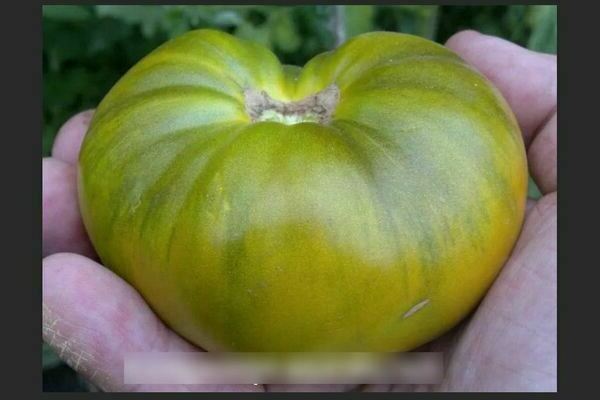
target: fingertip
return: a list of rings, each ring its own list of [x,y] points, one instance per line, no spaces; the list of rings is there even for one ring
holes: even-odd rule
[[[86,301],[95,299],[99,296],[112,288],[116,289],[126,285],[109,270],[94,260],[79,254],[68,252],[60,252],[44,257],[42,261],[43,293],[44,302],[48,302],[56,305],[57,300],[64,301],[64,306],[75,307],[85,306]],[[67,303],[74,298],[79,298],[79,303],[70,305]]]
[[[55,139],[52,150],[52,156],[56,158],[71,164],[76,164],[78,157],[81,144],[86,133],[95,110],[91,109],[76,114],[66,121],[59,130]]]
[[[454,34],[446,41],[445,45],[451,49],[455,50],[463,48],[466,44],[470,43],[474,40],[477,40],[482,34],[475,30],[470,29],[466,29],[458,32]]]
[[[450,37],[446,43],[447,47],[455,52],[468,63],[476,68],[496,84],[498,84],[498,74],[503,72],[499,67],[507,67],[506,59],[521,56],[521,51],[527,50],[513,43],[498,37],[484,34],[474,30],[465,30],[457,33]]]
[[[60,252],[43,257],[42,264],[43,269],[49,269],[53,270],[68,269],[74,266],[80,270],[93,268],[101,265],[89,258],[79,254],[67,252]]]
[[[451,36],[447,41],[445,45],[460,54],[463,54],[467,56],[471,53],[479,53],[489,46],[493,46],[487,50],[495,50],[495,46],[509,46],[518,49],[527,50],[514,43],[497,36],[490,35],[471,29],[467,29],[458,32]],[[485,57],[485,53],[480,55]]]
[[[75,253],[63,252],[52,254],[43,258],[42,263],[43,289],[43,297],[45,303],[56,303],[57,297],[70,299],[72,290],[81,293],[88,292],[87,286],[96,281],[103,275],[104,267],[93,260],[84,256]]]

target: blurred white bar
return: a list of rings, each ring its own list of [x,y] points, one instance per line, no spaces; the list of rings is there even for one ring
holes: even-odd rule
[[[386,353],[233,353],[199,352],[138,352],[126,354],[124,361],[124,383],[129,384],[439,384],[443,377],[443,354],[432,352]]]

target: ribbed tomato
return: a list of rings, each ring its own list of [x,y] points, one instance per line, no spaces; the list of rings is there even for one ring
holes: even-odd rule
[[[520,231],[526,199],[527,169],[523,140],[513,114],[497,90],[484,77],[443,46],[415,36],[386,32],[361,34],[335,50],[317,56],[302,68],[282,66],[274,54],[265,48],[213,30],[197,30],[171,40],[140,61],[112,88],[97,110],[83,144],[79,162],[80,205],[85,225],[102,262],[135,287],[165,322],[188,340],[208,350],[273,351],[391,351],[412,349],[450,329],[477,304],[505,262]]]

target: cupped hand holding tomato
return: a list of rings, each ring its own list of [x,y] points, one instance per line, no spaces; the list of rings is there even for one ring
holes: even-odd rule
[[[460,328],[431,344],[433,348],[441,349],[451,354],[446,378],[439,390],[552,390],[556,384],[556,259],[556,64],[555,57],[533,53],[498,39],[466,31],[452,38],[447,45],[491,79],[507,99],[518,119],[527,147],[531,172],[545,196],[530,205],[521,236],[507,264],[473,317]],[[125,386],[122,382],[122,356],[127,351],[184,351],[196,349],[164,326],[133,288],[111,272],[90,259],[96,257],[86,237],[79,215],[74,165],[89,118],[89,114],[75,117],[64,126],[57,139],[52,158],[44,160],[44,255],[53,254],[44,260],[44,339],[59,350],[65,360],[102,388],[108,390],[146,390],[150,388]],[[246,387],[186,387],[182,390],[263,390],[261,386]],[[181,390],[175,386],[165,390]]]

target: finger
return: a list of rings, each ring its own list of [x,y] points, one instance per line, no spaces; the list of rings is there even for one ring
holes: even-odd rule
[[[74,165],[77,163],[78,156],[82,141],[85,135],[94,112],[94,110],[88,110],[77,114],[70,118],[59,130],[55,139],[52,150],[52,155],[53,157]]]
[[[61,253],[43,259],[43,339],[73,368],[104,391],[185,391],[189,390],[214,391],[255,391],[263,389],[248,385],[190,385],[124,385],[124,355],[129,352],[179,352],[200,351],[167,328],[132,287],[109,270],[91,260],[77,254]]]
[[[449,39],[446,45],[488,77],[498,88],[509,103],[519,122],[528,151],[529,166],[531,174],[542,193],[546,194],[557,190],[557,91],[556,56],[534,52],[499,38],[480,34],[474,31],[465,31],[456,34]]]
[[[95,257],[95,253],[86,233],[79,210],[76,182],[76,167],[63,161],[52,158],[43,158],[42,171],[43,179],[42,186],[43,208],[42,212],[43,218],[42,224],[43,256],[59,252],[70,252],[77,253],[91,257]]]

